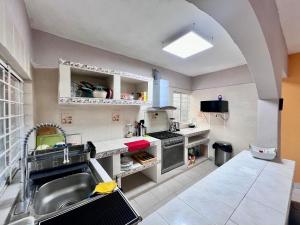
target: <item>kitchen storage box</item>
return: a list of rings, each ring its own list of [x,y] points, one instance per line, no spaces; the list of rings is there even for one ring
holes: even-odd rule
[[[232,155],[232,147],[231,143],[222,141],[218,141],[214,143],[212,147],[215,149],[215,165],[220,166],[221,166],[225,163],[231,159]]]
[[[276,148],[268,148],[260,147],[252,145],[250,145],[250,150],[253,157],[266,160],[271,160],[275,159],[276,155]]]
[[[152,155],[146,152],[139,152],[141,153],[134,154],[132,157],[137,161],[142,164],[146,164],[152,162],[156,160],[156,158]]]

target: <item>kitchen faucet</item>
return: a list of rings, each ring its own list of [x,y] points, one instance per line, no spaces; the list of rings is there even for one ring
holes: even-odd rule
[[[64,144],[65,142],[64,151],[64,158],[63,163],[65,164],[69,163],[69,151],[67,143],[66,134],[62,127],[56,124],[50,123],[40,123],[28,131],[24,139],[22,156],[21,157],[21,179],[22,185],[20,195],[21,200],[20,204],[18,204],[16,209],[15,214],[18,214],[26,212],[29,201],[28,191],[29,181],[29,176],[28,155],[28,141],[30,136],[33,132],[38,130],[40,128],[50,127],[57,128],[62,134],[64,138]]]

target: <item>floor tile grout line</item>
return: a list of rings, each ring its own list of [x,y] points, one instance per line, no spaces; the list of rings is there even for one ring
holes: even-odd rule
[[[173,199],[177,198],[178,195],[188,189],[189,188],[182,187],[178,190],[176,191],[171,194],[175,194],[175,197],[170,199],[169,200],[170,195],[164,198],[164,199],[154,203],[154,208],[156,205],[160,205],[160,203],[164,204],[162,205],[157,209],[149,213],[145,218],[149,216],[149,215],[153,213],[157,213],[162,217],[157,210],[161,207],[166,204]],[[195,177],[193,178],[197,180],[190,185],[193,185],[211,173],[216,169],[218,169],[216,167],[212,167],[212,168],[207,169],[205,173],[202,177],[194,176]],[[190,168],[187,170],[177,175],[179,175],[181,175],[186,173],[195,169],[195,171],[197,167],[201,167],[202,163],[200,163],[197,166]],[[169,181],[173,181],[172,180],[178,183],[178,180],[176,180],[176,176],[173,177],[167,180],[160,184],[160,186],[162,186]],[[190,205],[186,204],[186,202],[181,199],[178,200],[180,200],[199,215],[202,216],[207,219],[204,215],[200,214],[196,211]],[[138,204],[136,205],[140,205],[136,200],[135,201],[136,197],[140,196],[143,194],[139,195],[138,195],[134,198],[133,198],[129,200],[133,200]],[[154,187],[150,188],[149,189],[147,192],[151,192]],[[150,212],[147,210],[143,210],[143,214],[144,213]],[[203,162],[212,162],[207,160]],[[189,175],[188,177],[192,179],[193,179]],[[158,197],[160,196],[155,196]]]
[[[198,165],[181,172],[174,176],[173,176],[158,184],[154,185],[153,186],[148,188],[144,190],[144,192],[148,192],[155,188],[163,185],[169,181],[173,180],[177,181],[176,178],[178,176],[186,173],[201,165],[203,163],[207,162],[208,160],[208,159],[204,161],[198,164]],[[145,193],[143,193],[141,194],[133,195],[129,200],[133,199],[143,194]],[[206,175],[208,175],[207,173]]]
[[[200,164],[194,167],[190,168],[187,170],[182,172],[177,175],[170,178],[157,185],[155,185],[152,187],[150,187],[144,190],[144,193],[139,194],[135,195],[128,199],[130,200],[134,199],[139,196],[145,193],[145,192],[149,192],[153,189],[155,188],[163,185],[169,181],[173,180],[179,182],[176,179],[177,176],[180,175],[184,174],[201,165],[202,163],[200,163]],[[212,172],[213,171],[210,171],[203,177],[200,178],[202,179],[206,176]],[[203,162],[203,163],[209,161],[207,160]],[[190,176],[187,177],[191,178]]]

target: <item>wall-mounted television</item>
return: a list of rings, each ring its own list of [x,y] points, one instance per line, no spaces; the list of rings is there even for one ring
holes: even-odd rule
[[[228,101],[220,100],[214,100],[210,101],[201,101],[200,104],[200,111],[205,112],[222,113],[227,113],[228,111]]]

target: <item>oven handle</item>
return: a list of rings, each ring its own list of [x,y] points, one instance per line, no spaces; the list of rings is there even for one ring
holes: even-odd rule
[[[169,149],[174,147],[178,147],[179,146],[184,145],[184,143],[180,143],[178,144],[167,146],[163,145],[163,149]]]

